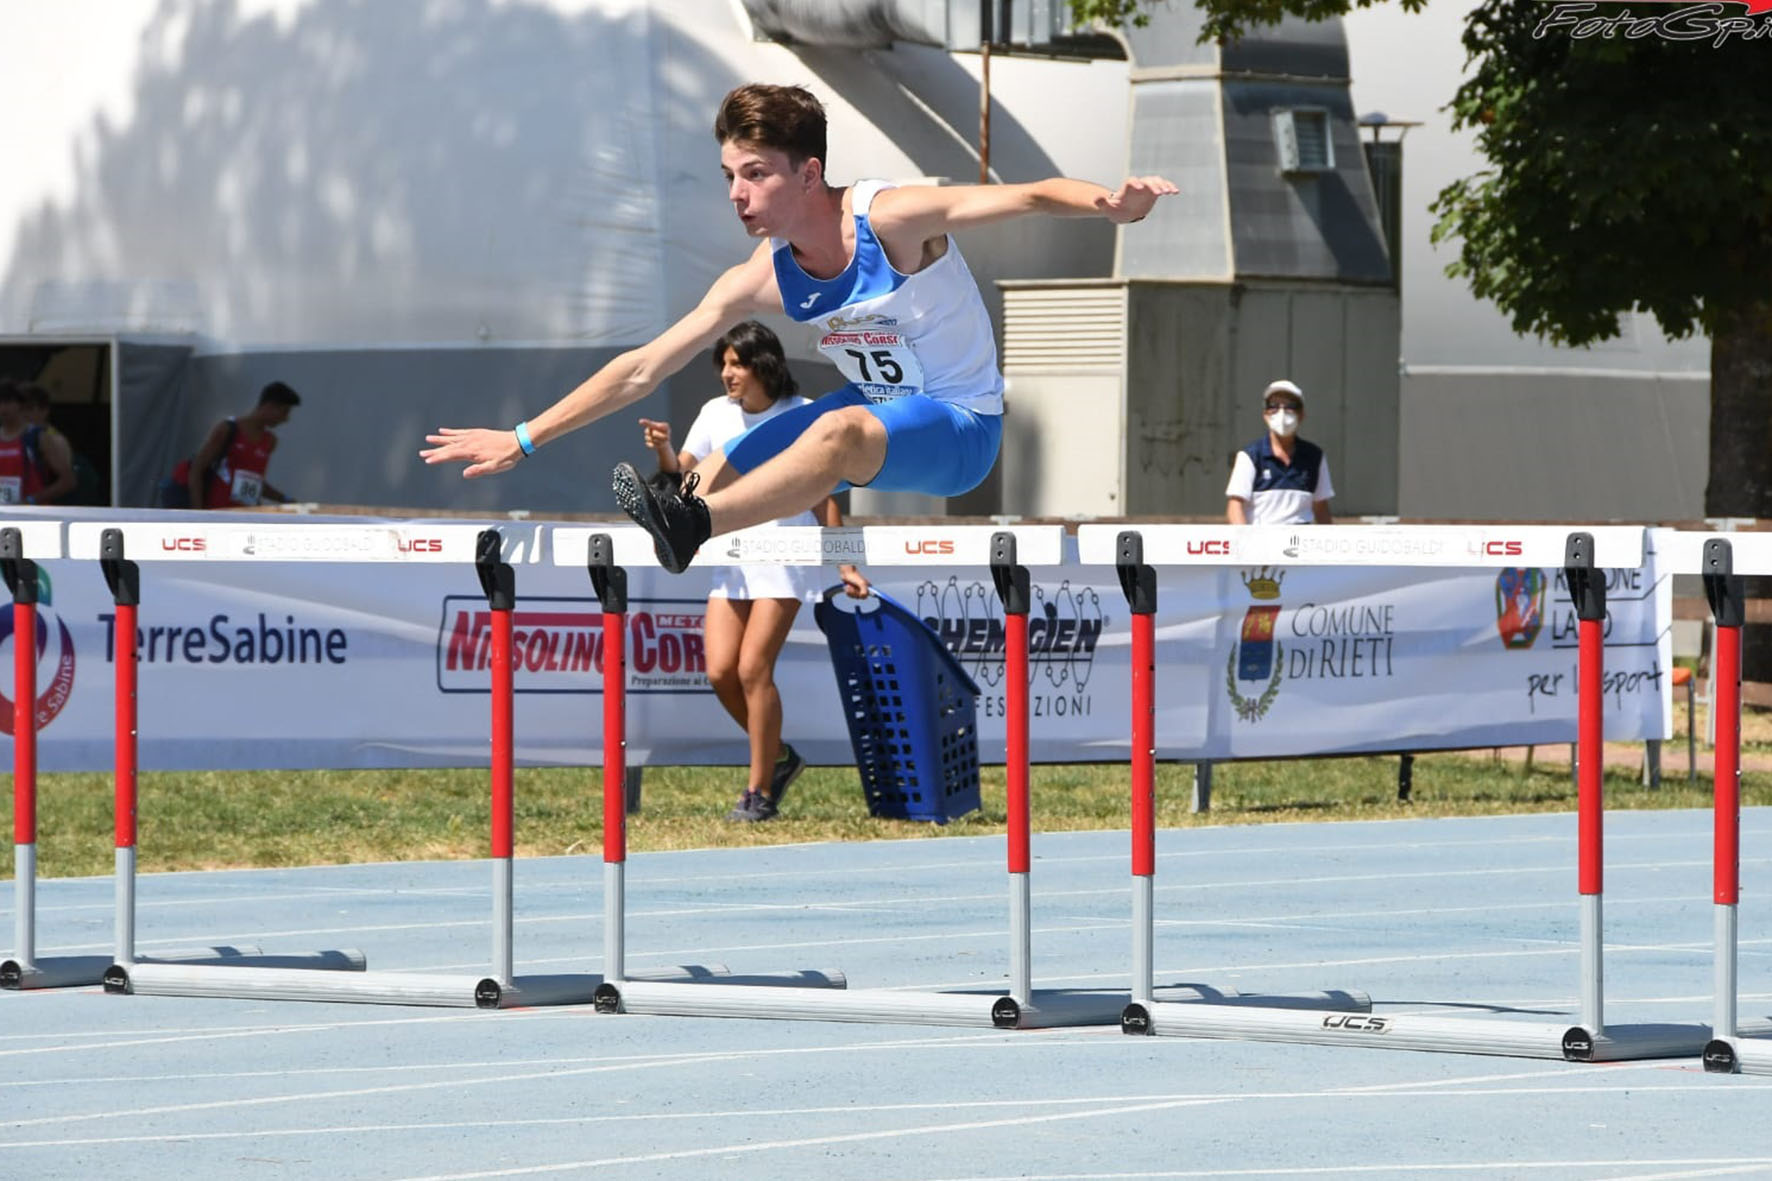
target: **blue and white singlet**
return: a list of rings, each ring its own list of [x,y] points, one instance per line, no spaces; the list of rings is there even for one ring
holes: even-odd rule
[[[772,260],[785,311],[793,321],[812,324],[821,334],[816,346],[856,387],[875,403],[918,394],[983,414],[1000,415],[1003,411],[1003,379],[998,365],[992,326],[976,283],[950,235],[944,255],[912,276],[894,270],[869,223],[868,211],[876,194],[894,185],[881,179],[856,182],[850,190],[855,232],[854,256],[843,272],[831,280],[817,280],[800,268],[786,239],[771,239]]]

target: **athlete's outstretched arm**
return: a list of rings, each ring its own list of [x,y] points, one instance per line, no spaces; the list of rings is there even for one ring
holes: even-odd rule
[[[1131,177],[1114,190],[1085,181],[1059,177],[1025,184],[941,186],[911,185],[883,191],[873,201],[869,217],[878,229],[898,237],[927,239],[972,227],[1029,215],[1070,216],[1099,216],[1120,224],[1141,220],[1161,197],[1177,193],[1175,184],[1159,176]]]
[[[769,243],[763,242],[748,261],[727,271],[714,283],[697,307],[647,344],[622,353],[543,412],[526,421],[531,441],[537,447],[643,398],[735,324],[758,311],[781,310],[769,256]],[[513,429],[444,428],[425,437],[432,446],[419,452],[426,464],[465,462],[464,477],[471,478],[507,471],[525,456]]]

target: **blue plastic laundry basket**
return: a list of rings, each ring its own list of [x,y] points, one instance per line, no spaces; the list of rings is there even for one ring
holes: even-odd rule
[[[815,620],[827,638],[844,714],[870,815],[946,823],[980,807],[975,684],[927,625],[902,604],[877,591],[864,600],[851,599],[833,586],[814,607]]]

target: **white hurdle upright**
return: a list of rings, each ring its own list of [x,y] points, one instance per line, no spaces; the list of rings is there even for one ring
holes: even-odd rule
[[[114,960],[110,955],[36,956],[36,883],[37,691],[39,576],[36,561],[63,558],[62,523],[51,521],[19,521],[0,527],[0,573],[13,596],[14,694],[12,728],[14,749],[15,939],[13,956],[0,961],[0,989],[25,990],[98,985]],[[215,963],[239,961],[256,953],[256,948],[220,947],[156,956],[158,962]]]
[[[513,737],[512,613],[515,601],[514,572],[501,558],[500,533],[474,525],[131,522],[119,524],[75,524],[69,528],[70,557],[99,560],[117,603],[118,767],[117,958],[104,975],[105,990],[115,993],[492,1008],[588,1003],[602,977],[577,974],[516,976],[513,969],[512,829]],[[492,612],[492,955],[487,974],[428,974],[365,970],[364,956],[355,951],[267,957],[216,964],[150,962],[134,958],[135,746],[136,610],[139,600],[139,570],[127,553],[149,560],[198,562],[473,563]],[[669,979],[695,979],[715,974],[707,969],[688,967],[668,972]]]
[[[1358,526],[1319,527],[1162,525],[1139,528],[1085,525],[1078,530],[1082,563],[1117,566],[1128,595],[1148,594],[1154,609],[1155,565],[1325,566],[1358,565],[1456,567],[1563,566],[1579,620],[1578,751],[1580,942],[1580,1021],[1574,1025],[1414,1015],[1328,1015],[1254,1006],[1172,1005],[1152,995],[1154,846],[1151,824],[1134,822],[1134,995],[1121,1020],[1127,1034],[1225,1038],[1593,1061],[1697,1055],[1709,1034],[1706,1026],[1671,1024],[1607,1026],[1603,1019],[1601,882],[1604,569],[1641,566],[1645,534],[1641,527],[1602,527],[1580,531],[1560,527]],[[1152,759],[1154,742],[1137,722],[1151,707],[1155,669],[1147,670],[1142,702],[1134,700],[1134,767]],[[1149,791],[1149,774],[1135,772],[1134,783]],[[1134,659],[1135,696],[1140,668]]]
[[[605,742],[605,982],[596,1000],[602,1012],[895,1023],[1020,1029],[1114,1024],[1125,1006],[1126,994],[1119,990],[1037,989],[1032,987],[1028,724],[1028,662],[1029,565],[1054,566],[1064,563],[1063,526],[991,526],[818,528],[759,528],[710,539],[701,552],[726,562],[820,566],[853,563],[871,566],[988,566],[1005,611],[1006,756],[1010,941],[1007,986],[979,991],[822,990],[714,983],[689,987],[635,980],[622,972],[625,936],[625,842],[622,776],[625,740],[625,670],[622,641],[626,607],[626,567],[657,565],[651,540],[642,530],[626,527],[555,530],[553,546],[556,565],[587,565],[604,610]],[[1172,1000],[1207,999],[1278,1006],[1297,1002],[1293,997],[1250,997],[1189,984],[1161,990]]]
[[[1658,564],[1672,573],[1700,575],[1715,624],[1713,715],[1715,720],[1713,854],[1713,989],[1712,1038],[1702,1052],[1706,1072],[1772,1074],[1772,1042],[1763,1037],[1772,1030],[1764,1020],[1742,1024],[1738,1012],[1738,943],[1741,677],[1742,629],[1747,619],[1743,577],[1772,575],[1772,534],[1656,531]]]

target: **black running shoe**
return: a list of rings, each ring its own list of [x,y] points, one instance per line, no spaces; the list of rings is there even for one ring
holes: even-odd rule
[[[748,807],[738,819],[747,822],[764,822],[774,820],[777,815],[776,803],[761,791],[747,792]]]
[[[694,494],[699,474],[692,471],[686,476],[680,493],[675,495],[661,491],[645,480],[631,464],[624,462],[614,468],[612,484],[620,508],[653,537],[658,562],[671,573],[681,573],[688,567],[698,547],[712,535],[706,503]]]
[[[750,814],[759,793],[747,789],[742,795],[732,810],[724,818],[729,821],[744,821],[750,819]]]
[[[769,794],[773,803],[779,806],[787,790],[805,769],[806,762],[796,749],[789,744],[783,743],[782,752],[772,771]]]

